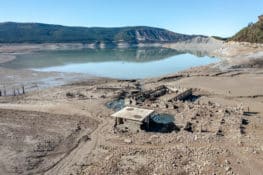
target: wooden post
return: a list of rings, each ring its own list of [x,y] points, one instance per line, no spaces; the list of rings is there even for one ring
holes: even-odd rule
[[[146,119],[147,127],[148,131],[149,129],[149,125],[150,117],[149,115]]]
[[[117,122],[117,125],[121,124],[120,123],[119,118],[116,118]]]
[[[114,129],[117,125],[117,118],[115,118]]]
[[[25,94],[25,88],[23,84],[22,89],[22,94]]]
[[[3,97],[4,96],[6,96],[6,89],[4,85]]]
[[[16,91],[14,87],[13,92],[13,96],[16,96]]]

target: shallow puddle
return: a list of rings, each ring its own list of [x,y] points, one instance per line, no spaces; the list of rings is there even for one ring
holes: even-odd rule
[[[164,124],[173,123],[174,121],[174,116],[167,114],[155,114],[151,116],[151,120],[156,123]]]
[[[116,99],[116,100],[106,103],[107,108],[112,109],[115,111],[118,111],[125,107],[125,103],[124,99]]]
[[[154,114],[150,117],[150,121],[149,128],[146,127],[145,130],[149,132],[153,132],[168,133],[175,131],[179,131],[179,130],[178,126],[177,128],[174,122],[175,121],[174,116],[173,116],[169,114]]]

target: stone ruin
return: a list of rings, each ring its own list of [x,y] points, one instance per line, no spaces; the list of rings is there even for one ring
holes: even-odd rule
[[[165,102],[163,103],[169,102],[188,99],[187,98],[192,95],[192,89],[186,89],[174,87],[168,87],[164,85],[160,86],[159,86],[152,90],[148,90],[144,91],[140,90],[132,91],[126,96],[125,101],[125,105],[132,105],[136,106],[137,105],[141,105],[147,103],[154,104],[152,103],[158,102],[156,103]]]
[[[115,127],[119,132],[133,132],[131,129],[137,129],[133,131],[137,132],[144,128],[142,124],[147,123],[148,129],[156,127],[149,119],[148,115],[140,117],[143,112],[139,112],[135,115],[130,115],[131,111],[127,110],[131,108],[135,109],[140,108],[145,110],[152,109],[158,112],[169,109],[173,111],[173,116],[177,115],[178,120],[175,126],[175,122],[172,130],[178,131],[182,129],[189,132],[215,133],[218,136],[223,136],[235,133],[245,134],[247,121],[243,118],[245,113],[243,107],[224,107],[209,101],[207,102],[201,102],[198,100],[199,96],[195,96],[192,89],[183,88],[170,85],[163,85],[155,88],[146,90],[138,89],[123,91],[120,94],[124,104],[127,108],[123,115],[119,116],[114,116],[116,120]],[[236,123],[233,129],[231,123]],[[217,122],[209,122],[213,120]],[[136,112],[138,110],[131,110]]]

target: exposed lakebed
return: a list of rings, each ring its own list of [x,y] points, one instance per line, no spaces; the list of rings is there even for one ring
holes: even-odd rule
[[[25,54],[17,54],[15,59],[0,65],[2,67],[13,69],[28,69],[43,72],[45,72],[79,73],[101,77],[105,77],[121,79],[139,79],[156,77],[181,71],[191,67],[204,65],[217,62],[219,59],[215,58],[211,58],[201,53],[189,53],[166,48],[129,48],[127,49],[94,49],[72,50],[46,51],[42,51]]]

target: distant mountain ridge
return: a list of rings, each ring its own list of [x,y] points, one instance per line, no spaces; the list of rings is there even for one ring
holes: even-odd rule
[[[55,25],[39,23],[24,23],[7,22],[3,23],[0,23],[0,43],[73,43],[98,44],[102,45],[110,43],[110,44],[123,43],[135,44],[144,43],[158,43],[177,42],[184,41],[192,39],[196,37],[205,37],[198,35],[186,35],[177,33],[164,29],[144,26],[128,27],[109,28],[95,27],[71,27],[59,25]]]
[[[258,22],[249,24],[248,26],[244,28],[231,38],[228,40],[233,41],[245,42],[258,43],[263,43],[263,15],[262,15],[257,18],[259,18]]]

